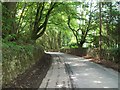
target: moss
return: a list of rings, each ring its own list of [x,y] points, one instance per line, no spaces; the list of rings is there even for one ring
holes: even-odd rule
[[[44,54],[43,49],[42,51],[41,47],[36,46],[32,45],[18,45],[15,43],[10,43],[6,42],[8,43],[3,43],[2,46],[2,61],[3,77],[3,84],[7,84],[12,80],[18,76],[18,75],[23,73],[27,69],[30,67],[41,58]]]

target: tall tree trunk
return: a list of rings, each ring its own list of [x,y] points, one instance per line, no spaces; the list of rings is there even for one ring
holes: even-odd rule
[[[58,36],[58,49],[62,48],[61,47],[61,31],[59,31]]]
[[[99,32],[99,58],[101,61],[101,56],[102,52],[101,48],[102,42],[101,43],[102,39],[102,21],[101,8],[102,3],[100,1],[99,3],[99,21],[100,19],[99,27],[100,31]]]

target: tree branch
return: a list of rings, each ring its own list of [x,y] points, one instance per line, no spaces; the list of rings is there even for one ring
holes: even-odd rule
[[[67,23],[69,28],[73,31],[75,31],[75,29],[73,29],[70,25],[70,16],[68,16],[68,23]]]
[[[23,16],[23,14],[27,5],[27,3],[25,3],[23,8],[22,11],[22,12],[19,19],[18,23],[18,27],[16,29],[17,31],[20,26],[21,20]],[[19,31],[18,30],[18,32],[19,32]]]
[[[38,34],[37,34],[37,38],[41,37],[44,33],[46,29],[47,24],[49,16],[50,16],[51,12],[56,4],[57,3],[53,3],[53,1],[50,6],[50,8],[47,13],[43,24],[37,29],[37,33],[42,29],[42,31]]]
[[[92,9],[91,11],[92,3],[91,1],[90,8],[90,12],[88,24],[84,37],[86,37],[88,32],[90,30],[89,26],[90,27],[92,16],[91,17],[92,13]]]
[[[35,32],[36,30],[37,27],[36,27],[38,23],[38,19],[40,8],[40,4],[38,2],[37,9],[37,10],[35,18],[34,27]]]
[[[40,11],[40,15],[38,21],[39,22],[40,21],[42,17],[42,13],[44,9],[44,6],[45,2],[43,2],[42,7]]]
[[[77,36],[77,32],[79,29],[77,31],[70,26],[70,16],[68,16],[68,23],[67,23],[69,28],[71,29],[77,41],[77,44],[79,44],[79,41]]]

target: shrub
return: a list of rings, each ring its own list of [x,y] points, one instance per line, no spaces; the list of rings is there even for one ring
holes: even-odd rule
[[[8,43],[3,43],[2,46],[2,67],[3,71],[2,69],[3,73],[2,72],[3,76],[3,84],[7,84],[8,83],[15,78],[20,74],[23,74],[21,73],[25,72],[25,70],[32,66],[38,59],[39,61],[39,58],[41,58],[43,54],[44,54],[42,49],[39,47],[38,47],[31,45],[26,45],[28,46],[22,45],[16,45],[18,44],[11,42],[13,43],[10,43],[6,42]]]
[[[109,49],[102,49],[101,58],[107,60],[112,61],[116,63],[120,63],[119,57],[120,53],[120,48],[113,48]],[[99,49],[95,48],[93,49],[89,49],[87,53],[88,55],[96,58],[99,58]]]
[[[77,43],[72,43],[68,45],[70,46],[68,47],[73,48],[78,48],[78,47]]]

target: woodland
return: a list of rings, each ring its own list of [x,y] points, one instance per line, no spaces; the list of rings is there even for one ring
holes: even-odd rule
[[[30,67],[36,62],[43,56],[45,51],[46,51],[66,52],[72,49],[78,50],[75,52],[85,49],[87,50],[87,55],[91,57],[95,57],[101,60],[105,59],[104,60],[119,64],[120,62],[119,58],[120,50],[120,3],[118,2],[96,2],[90,1],[88,2],[1,2],[0,6],[2,10],[2,56],[3,78],[3,84],[7,84],[8,83],[22,73],[25,72],[26,69]]]

